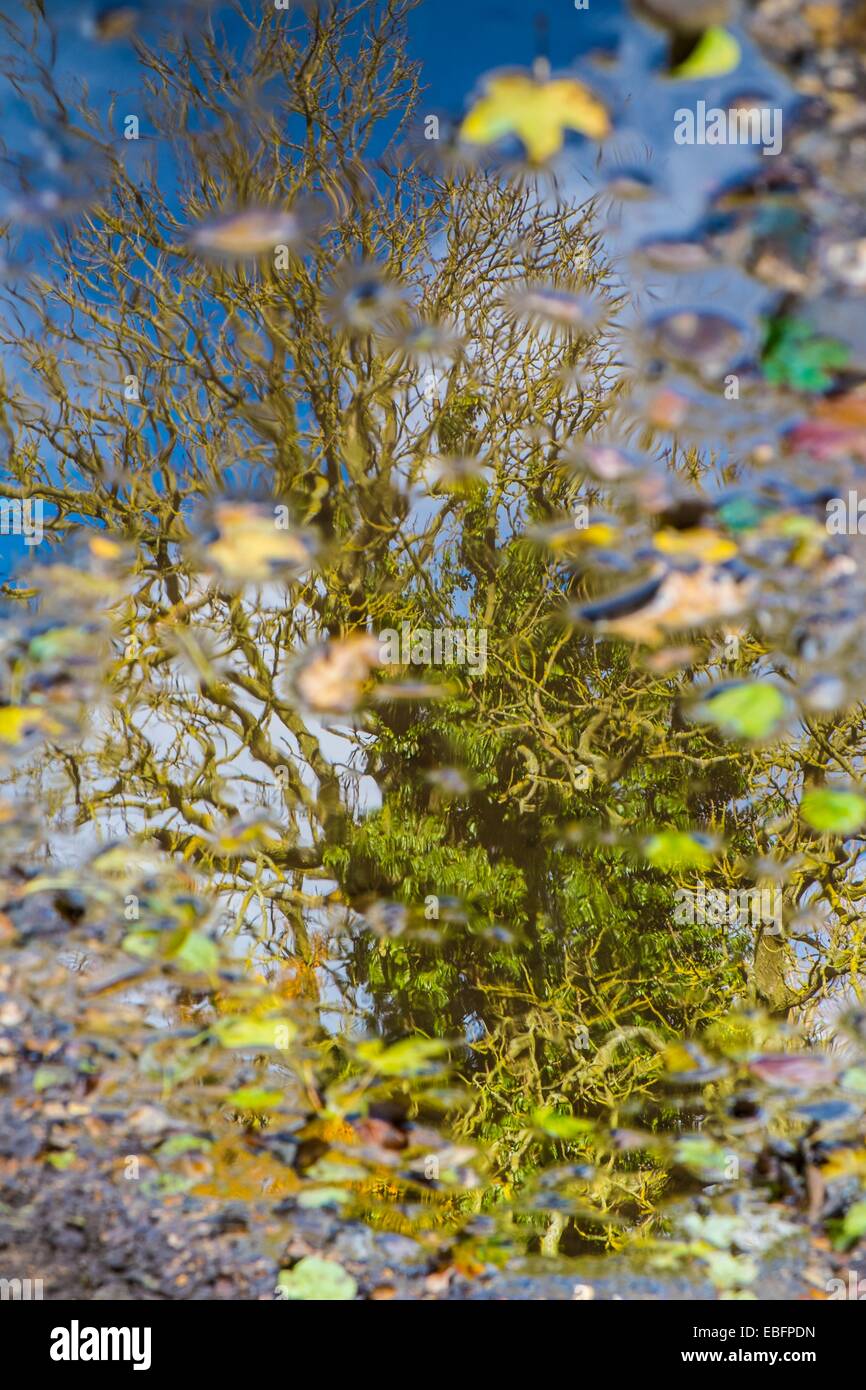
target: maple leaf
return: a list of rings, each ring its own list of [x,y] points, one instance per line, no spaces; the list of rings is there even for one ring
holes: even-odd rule
[[[461,138],[470,143],[483,145],[492,144],[508,135],[516,135],[522,140],[531,161],[541,163],[562,150],[566,129],[601,140],[611,131],[607,110],[588,88],[574,79],[555,79],[541,83],[529,75],[516,73],[490,78],[484,94],[469,111],[461,127]]]

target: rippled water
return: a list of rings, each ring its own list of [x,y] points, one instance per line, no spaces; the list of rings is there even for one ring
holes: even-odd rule
[[[810,1224],[844,1253],[863,1233],[862,827],[864,558],[855,513],[866,431],[860,303],[866,254],[840,144],[859,118],[833,68],[803,72],[803,54],[771,67],[756,6],[723,25],[653,27],[625,6],[422,3],[376,48],[314,4],[311,15],[190,4],[5,14],[0,215],[8,229],[3,304],[5,496],[45,507],[3,537],[3,706],[5,931],[15,1048],[34,1054],[26,1029],[65,1035],[29,1088],[93,1096],[123,1132],[81,1138],[81,1170],[138,1133],[154,1192],[260,1200],[261,1193],[423,1240],[469,1278],[524,1249],[565,1256],[647,1239],[737,1297],[758,1278],[760,1258]],[[773,112],[782,147],[676,141],[682,114]],[[278,25],[311,49],[301,61]],[[381,122],[365,127],[375,89]]]

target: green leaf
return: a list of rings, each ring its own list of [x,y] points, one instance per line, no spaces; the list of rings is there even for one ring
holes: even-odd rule
[[[70,1150],[66,1150],[62,1152],[48,1154],[46,1158],[46,1162],[59,1171],[64,1171],[73,1166],[76,1160],[76,1155],[74,1151]]]
[[[213,1032],[222,1045],[229,1048],[274,1048],[281,1045],[284,1039],[294,1036],[296,1032],[295,1026],[283,1017],[262,1018],[237,1016],[224,1019],[214,1026]]]
[[[305,1210],[323,1209],[343,1206],[351,1202],[352,1198],[351,1194],[344,1189],[333,1187],[322,1187],[301,1191],[296,1199],[298,1207]]]
[[[866,1234],[866,1200],[861,1200],[850,1207],[845,1216],[842,1225],[842,1236],[847,1245],[853,1244]]]
[[[426,1070],[431,1060],[447,1050],[447,1045],[443,1040],[420,1037],[406,1039],[389,1047],[377,1040],[362,1043],[358,1047],[358,1053],[366,1061],[370,1062],[382,1076],[407,1076],[416,1075]]]
[[[219,954],[216,944],[202,933],[193,931],[186,936],[181,946],[171,958],[189,972],[213,974],[218,970]]]
[[[839,1083],[846,1089],[862,1094],[866,1094],[866,1066],[856,1066],[847,1070],[842,1076]]]
[[[845,835],[855,832],[866,822],[866,797],[856,792],[838,791],[825,788],[816,788],[803,793],[800,810],[803,820],[815,831]]]
[[[713,857],[712,851],[705,842],[689,832],[672,830],[660,831],[650,839],[644,847],[645,856],[654,867],[663,871],[685,868],[706,869],[711,865]]]
[[[567,1140],[577,1138],[596,1128],[593,1121],[576,1117],[572,1115],[562,1114],[549,1107],[536,1109],[533,1113],[532,1120],[534,1125],[552,1137]]]
[[[146,1178],[141,1185],[142,1194],[149,1196],[164,1197],[183,1194],[196,1185],[199,1179],[193,1176],[185,1176],[181,1174],[166,1172],[154,1177]]]
[[[160,1158],[173,1158],[188,1152],[197,1151],[208,1151],[212,1146],[211,1141],[192,1134],[180,1134],[169,1138],[160,1145],[156,1152]]]
[[[226,1097],[226,1103],[232,1105],[243,1111],[260,1112],[276,1108],[283,1100],[283,1092],[252,1086],[237,1089]]]
[[[671,77],[684,80],[709,78],[726,75],[737,68],[741,60],[741,48],[736,38],[727,30],[718,26],[713,26],[704,32],[687,58],[670,72]]]
[[[743,1222],[741,1218],[727,1215],[721,1212],[711,1212],[704,1216],[697,1212],[689,1212],[683,1220],[683,1227],[692,1238],[703,1246],[713,1247],[720,1251],[728,1252],[732,1243],[743,1230]]]
[[[768,322],[761,358],[766,379],[773,384],[807,392],[818,393],[826,391],[833,383],[835,371],[845,366],[851,354],[846,345],[835,339],[814,336],[808,323],[797,319],[783,317]]]
[[[278,1283],[284,1298],[291,1300],[316,1301],[349,1301],[355,1298],[358,1288],[356,1281],[342,1266],[333,1261],[314,1256],[305,1256],[290,1270],[281,1270],[278,1277]]]
[[[676,1143],[674,1150],[675,1162],[693,1171],[706,1182],[720,1182],[725,1180],[729,1162],[732,1155],[709,1138],[701,1135],[694,1134],[685,1136]]]
[[[787,703],[783,694],[774,684],[759,681],[729,684],[710,691],[697,707],[697,712],[703,721],[713,724],[728,736],[750,740],[762,740],[774,732],[784,717]]]
[[[74,1077],[70,1069],[64,1066],[55,1066],[45,1065],[37,1068],[33,1078],[33,1087],[35,1091],[40,1092],[55,1086],[67,1085]]]
[[[713,1284],[719,1289],[734,1289],[753,1282],[758,1277],[759,1269],[755,1261],[748,1256],[734,1255],[724,1251],[707,1251],[701,1255],[707,1266]]]
[[[123,949],[128,953],[145,960],[153,958],[158,950],[159,940],[159,933],[151,929],[128,933],[124,938],[122,944]]]

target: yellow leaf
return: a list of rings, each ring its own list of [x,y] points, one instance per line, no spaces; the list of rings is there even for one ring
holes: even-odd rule
[[[821,1171],[823,1178],[827,1181],[837,1178],[849,1177],[853,1175],[862,1175],[866,1170],[866,1149],[842,1148],[834,1151],[827,1162],[821,1165]]]
[[[531,160],[539,164],[559,152],[563,146],[565,130],[575,131],[593,139],[602,139],[610,133],[610,122],[606,109],[587,87],[574,79],[556,79],[542,83],[527,75],[516,73],[493,78],[488,82],[485,93],[468,112],[461,127],[460,137],[469,143],[487,145],[513,134],[521,139]]]
[[[708,528],[691,528],[680,531],[666,529],[657,533],[654,538],[654,547],[666,555],[687,555],[712,563],[723,562],[737,554],[737,546],[733,541]]]
[[[117,559],[122,553],[122,547],[116,543],[103,536],[95,536],[90,539],[89,546],[91,553],[96,557],[102,559]]]
[[[0,742],[10,745],[18,745],[28,733],[39,730],[47,734],[57,734],[62,732],[62,726],[49,716],[45,709],[9,706],[0,709]]]
[[[203,553],[209,568],[216,569],[223,578],[235,583],[263,583],[278,577],[299,577],[308,571],[313,559],[313,541],[310,534],[284,526],[278,509],[242,502],[222,502],[214,510],[215,533]]]
[[[671,1073],[678,1073],[687,1072],[698,1068],[699,1062],[684,1044],[673,1042],[665,1048],[663,1056],[666,1070]]]
[[[701,35],[696,45],[685,61],[672,70],[671,76],[680,79],[691,80],[723,76],[737,68],[742,57],[739,43],[733,35],[723,28],[717,26],[708,29]]]

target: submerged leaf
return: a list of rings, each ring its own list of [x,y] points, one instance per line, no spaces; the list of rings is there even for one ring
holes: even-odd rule
[[[289,1300],[316,1301],[348,1301],[354,1299],[358,1291],[356,1281],[343,1267],[334,1261],[311,1255],[303,1257],[292,1269],[282,1269],[277,1277],[282,1298]]]
[[[837,340],[814,335],[808,323],[798,319],[783,317],[768,322],[761,358],[766,378],[773,384],[807,392],[824,392],[832,385],[835,371],[846,366],[850,353],[846,345]]]

